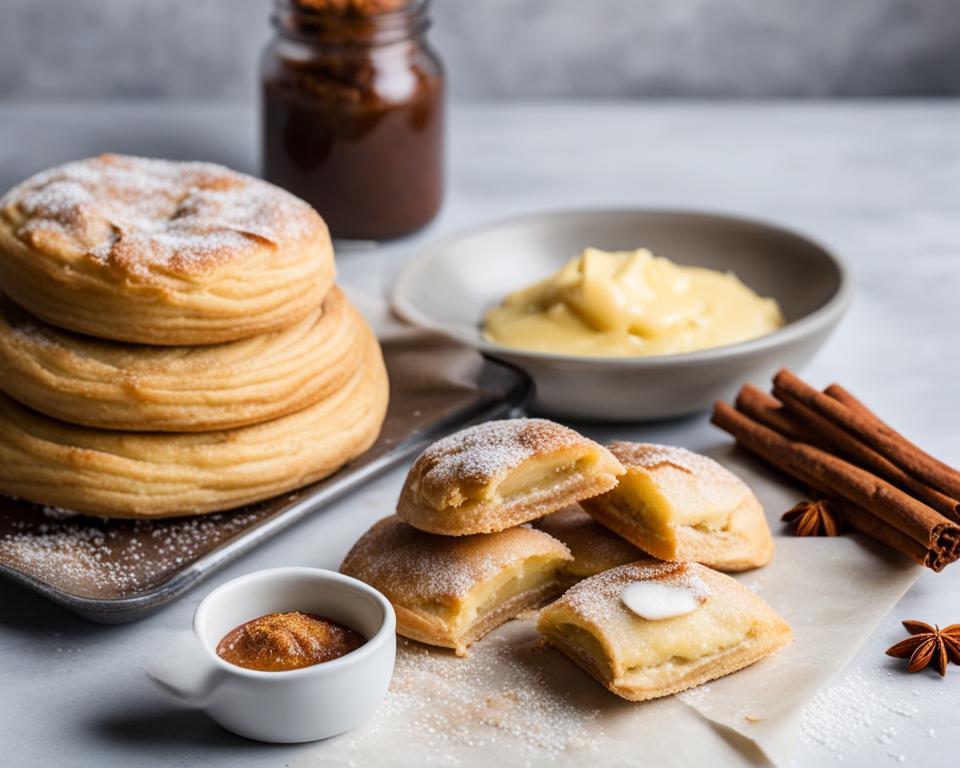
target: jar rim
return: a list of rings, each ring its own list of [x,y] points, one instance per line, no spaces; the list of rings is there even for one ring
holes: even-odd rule
[[[426,13],[432,4],[432,0],[409,0],[394,10],[389,10],[366,14],[346,14],[340,11],[332,9],[324,10],[302,6],[295,0],[273,0],[274,11],[287,11],[311,17],[320,18],[333,17],[354,20],[383,20],[391,18],[403,18]]]
[[[424,33],[430,26],[429,11],[433,0],[409,0],[399,9],[370,14],[344,13],[333,9],[321,10],[301,6],[296,0],[274,0],[270,20],[277,33],[283,37],[308,43],[341,47],[386,45],[410,39]],[[345,41],[337,34],[337,30],[345,33],[349,32],[358,33],[362,40]],[[324,28],[324,24],[330,24],[332,28]]]

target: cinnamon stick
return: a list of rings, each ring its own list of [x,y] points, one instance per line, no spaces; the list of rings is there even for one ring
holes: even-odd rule
[[[787,437],[794,440],[800,440],[814,444],[815,436],[786,411],[782,403],[775,398],[751,384],[746,384],[741,387],[735,402],[736,409],[757,421]]]
[[[830,385],[824,394],[807,385],[789,371],[781,370],[774,379],[774,396],[781,400],[790,397],[819,414],[853,435],[869,448],[929,487],[954,500],[960,499],[960,472],[931,456],[890,427],[851,394],[838,385]],[[953,512],[957,513],[960,507],[955,504]]]
[[[814,389],[787,371],[781,371],[775,379],[774,394],[783,404],[787,412],[779,417],[779,421],[789,424],[798,424],[802,426],[806,441],[823,448],[838,450],[852,461],[886,479],[955,522],[960,522],[960,502],[944,494],[904,471],[901,467],[843,428],[837,421],[823,415],[822,411],[809,405],[822,399],[829,401],[828,397]]]
[[[832,506],[846,526],[895,550],[919,564],[938,572],[951,562],[951,555],[941,550],[934,550],[926,547],[864,509],[836,495],[823,497]],[[791,477],[809,493],[817,485],[816,481],[797,470]],[[775,399],[757,390],[766,399],[766,406],[771,402],[782,408]],[[754,404],[759,404],[762,400],[754,400]],[[749,394],[746,399],[752,400]]]
[[[713,423],[731,434],[743,446],[779,468],[828,496],[838,496],[862,508],[933,553],[934,559],[945,564],[956,560],[960,554],[960,527],[930,507],[873,474],[811,445],[788,438],[722,402],[718,402],[713,413]]]
[[[844,523],[849,527],[899,552],[919,564],[939,572],[953,560],[942,551],[929,549],[860,507],[843,499],[828,498],[829,502],[835,507]]]
[[[939,572],[952,561],[949,554],[941,550],[931,550],[864,509],[838,496],[822,496],[832,507],[846,526],[895,550],[919,564]],[[798,471],[794,479],[809,492],[816,485],[816,481],[805,477]]]

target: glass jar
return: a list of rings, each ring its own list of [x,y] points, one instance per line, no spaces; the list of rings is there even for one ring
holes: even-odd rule
[[[312,204],[324,218],[335,238],[386,239],[409,233],[427,224],[440,209],[443,192],[444,120],[444,77],[441,63],[424,38],[430,22],[428,0],[275,0],[272,22],[277,32],[261,58],[263,164],[264,177]]]

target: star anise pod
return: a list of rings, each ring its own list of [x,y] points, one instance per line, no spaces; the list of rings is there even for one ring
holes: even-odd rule
[[[794,535],[799,536],[838,536],[841,532],[840,518],[829,502],[823,499],[811,501],[801,501],[782,515],[782,522],[795,522]]]
[[[943,629],[918,621],[909,620],[901,622],[911,636],[897,643],[886,651],[887,655],[897,658],[908,658],[908,672],[917,672],[934,662],[937,670],[941,676],[945,676],[948,660],[960,665],[960,624],[953,624]]]

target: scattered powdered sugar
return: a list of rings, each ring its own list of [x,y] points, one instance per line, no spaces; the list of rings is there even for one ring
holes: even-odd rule
[[[25,218],[16,235],[35,244],[48,240],[68,242],[101,261],[123,266],[133,273],[147,273],[151,264],[180,269],[203,269],[214,265],[256,242],[276,243],[307,235],[312,227],[318,226],[319,218],[305,203],[275,186],[211,163],[179,162],[113,155],[104,155],[59,166],[27,179],[0,199],[0,208],[16,207]]]
[[[105,599],[120,597],[159,583],[229,538],[239,533],[265,513],[260,510],[164,520],[105,520],[77,515],[71,511],[54,507],[44,507],[29,517],[20,512],[16,518],[0,513],[0,564],[75,595]]]
[[[600,710],[586,709],[544,678],[541,644],[530,629],[515,621],[509,631],[493,634],[471,648],[468,658],[457,658],[451,653],[429,648],[399,638],[397,662],[388,697],[369,724],[331,745],[335,751],[343,750],[353,765],[373,764],[383,759],[382,748],[389,743],[398,764],[433,766],[461,766],[464,757],[482,755],[484,749],[509,748],[513,765],[539,765],[575,752],[587,765],[603,746],[604,736],[599,720]]]
[[[565,547],[544,532],[527,527],[512,528],[498,533],[453,537],[436,535],[420,531],[393,516],[379,522],[361,537],[346,556],[341,571],[366,582],[390,595],[426,602],[464,596],[481,583],[497,575],[504,569],[532,557],[552,554],[560,560],[569,556]]]
[[[74,511],[58,507],[48,506],[44,506],[42,509],[43,514],[47,517],[54,520],[65,520],[71,518],[78,517],[80,514]]]
[[[695,709],[706,712],[710,712],[710,699],[711,687],[708,685],[701,685],[676,694],[679,699],[685,703],[690,705]]]
[[[800,730],[800,739],[805,745],[826,748],[841,760],[847,753],[854,757],[867,745],[873,743],[891,746],[889,757],[902,762],[907,758],[895,750],[901,725],[918,714],[918,709],[899,695],[897,688],[880,680],[878,671],[872,670],[868,673],[859,668],[840,682],[823,688],[813,699],[805,710]]]
[[[6,318],[13,335],[13,339],[44,349],[54,349],[63,347],[54,331],[49,326],[45,327],[30,319],[16,316],[12,318]],[[0,297],[1,303],[5,297]]]

